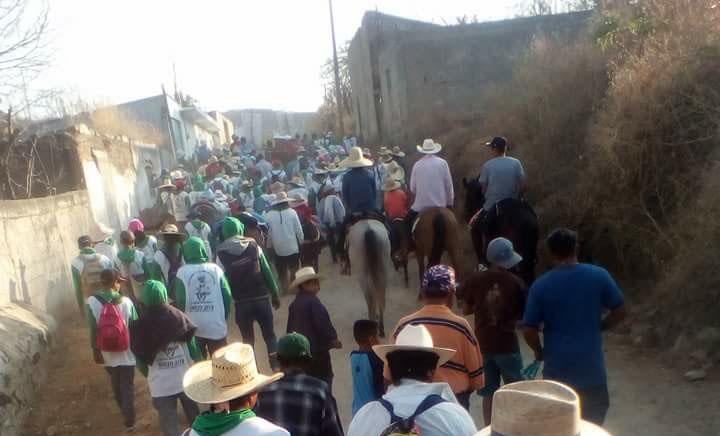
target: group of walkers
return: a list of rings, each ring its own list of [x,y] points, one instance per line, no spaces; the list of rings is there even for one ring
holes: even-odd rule
[[[200,148],[196,157],[165,173],[156,185],[172,218],[153,237],[140,219],[133,219],[120,234],[116,250],[100,250],[107,238],[84,236],[78,240],[79,255],[71,264],[79,311],[87,319],[94,361],[105,367],[128,433],[135,430],[134,369],[145,375],[164,436],[304,435],[344,435],[333,390],[332,350],[343,349],[330,314],[319,296],[323,277],[303,251],[318,239],[327,241],[333,257],[348,267],[344,251],[347,228],[360,218],[404,219],[409,234],[415,216],[430,207],[453,208],[454,191],[448,163],[437,155],[443,147],[429,138],[416,148],[422,156],[408,174],[404,152],[398,147],[379,147],[374,154],[350,140],[335,146],[326,139],[298,138],[294,155],[285,163],[267,158],[238,137],[228,150],[214,153]],[[425,270],[420,284],[422,307],[399,320],[387,344],[381,343],[379,323],[364,319],[354,321],[353,332],[357,346],[348,359],[353,378],[352,421],[346,431],[349,436],[411,435],[438,436],[463,435],[607,434],[601,428],[609,403],[601,334],[624,318],[623,294],[605,269],[577,262],[578,239],[574,231],[558,228],[545,240],[555,266],[529,288],[513,271],[522,259],[507,238],[489,240],[485,256],[489,264],[457,283],[454,268],[439,264]],[[488,144],[495,154],[478,176],[486,198],[485,215],[501,200],[520,197],[528,187],[521,162],[506,156],[506,140],[497,137]],[[272,312],[280,308],[282,295],[295,294],[288,310],[286,334],[277,340]],[[258,373],[254,331],[255,321],[262,331],[272,376]],[[481,395],[485,428],[479,432],[469,411],[474,391]],[[525,339],[536,360],[524,368],[515,327],[521,322]],[[228,343],[228,323],[232,307],[243,342]],[[474,314],[474,326],[452,310],[459,299],[466,314]],[[183,431],[176,408],[179,401],[191,428]],[[544,380],[534,380],[542,363]]]

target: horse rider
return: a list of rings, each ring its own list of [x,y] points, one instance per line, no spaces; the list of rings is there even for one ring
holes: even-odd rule
[[[454,201],[454,192],[451,174],[447,161],[437,156],[443,146],[430,139],[425,139],[422,145],[416,147],[419,152],[425,155],[414,164],[411,173],[409,187],[414,199],[413,203],[406,217],[406,224],[409,237],[409,241],[413,241],[412,228],[416,219],[420,213],[427,209],[438,207],[445,207],[452,209]]]
[[[497,205],[504,200],[510,199],[519,200],[524,196],[528,186],[525,172],[522,164],[518,159],[507,156],[507,140],[502,137],[496,137],[486,144],[491,150],[493,157],[485,163],[478,178],[485,200],[479,221],[481,226],[483,235],[493,226],[497,216]]]
[[[363,156],[363,150],[359,147],[353,147],[348,157],[341,163],[342,167],[350,169],[342,178],[342,198],[347,210],[346,216],[339,230],[338,245],[344,265],[343,272],[348,273],[349,260],[345,248],[345,241],[348,225],[361,219],[370,217],[379,219],[383,223],[382,215],[378,213],[377,205],[378,192],[376,183],[373,173],[369,170],[373,165],[373,161]]]

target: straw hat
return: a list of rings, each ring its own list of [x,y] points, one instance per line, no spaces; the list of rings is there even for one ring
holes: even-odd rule
[[[422,325],[415,325],[409,324],[397,335],[396,341],[394,345],[376,345],[372,347],[374,352],[387,366],[387,354],[397,351],[424,351],[436,354],[439,357],[437,367],[447,362],[456,354],[455,350],[444,348],[435,347],[433,343],[433,339],[426,327]]]
[[[493,401],[491,425],[478,432],[475,436],[488,436],[496,434],[519,436],[611,436],[608,432],[595,425],[580,419],[580,405],[578,396],[572,389],[560,383],[544,380],[515,382],[504,386],[494,394]]]
[[[276,194],[285,190],[285,185],[282,183],[278,181],[273,183],[269,186],[269,189],[271,193]]]
[[[275,195],[275,199],[272,202],[272,206],[274,206],[283,203],[287,203],[290,201],[287,195],[287,193],[283,191],[284,192],[279,192]]]
[[[296,175],[287,183],[295,185],[299,187],[305,187],[305,184],[301,177],[298,175]]]
[[[184,233],[180,233],[176,225],[172,224],[166,224],[166,225],[162,227],[161,231],[157,233],[160,236],[180,236],[183,240],[187,237]]]
[[[405,153],[402,151],[401,150],[399,146],[394,146],[392,149],[391,153],[393,156],[400,157],[405,157]]]
[[[294,192],[293,194],[289,196],[289,203],[290,207],[294,208],[302,205],[307,203],[307,199],[305,198],[301,192]]]
[[[386,156],[390,155],[390,150],[385,146],[380,146],[378,151],[378,155],[382,156]]]
[[[352,147],[350,151],[350,155],[344,160],[339,164],[345,168],[354,168],[369,167],[373,165],[372,161],[368,159],[363,156],[363,150],[359,147]]]
[[[394,180],[390,178],[389,178],[388,179],[387,178],[383,184],[382,189],[382,190],[387,192],[392,191],[393,191],[402,187],[401,183],[396,180]]]
[[[313,267],[303,267],[296,272],[294,281],[289,285],[288,290],[293,291],[302,284],[308,281],[317,279],[318,280],[324,279],[324,276],[316,273]]]
[[[250,345],[239,343],[234,343],[217,350],[212,356],[212,360],[200,362],[188,369],[183,378],[183,388],[187,396],[196,402],[203,404],[214,404],[226,402],[254,392],[282,378],[285,374],[279,373],[269,376],[258,374],[253,349]]]
[[[420,153],[427,154],[435,154],[442,150],[442,144],[436,143],[431,139],[425,139],[422,145],[417,145],[417,149]]]
[[[170,179],[168,177],[167,179],[163,179],[162,184],[156,189],[160,190],[171,189],[176,189],[176,185],[172,183]]]
[[[405,172],[403,168],[396,162],[394,161],[389,163],[386,167],[387,171],[387,174],[390,179],[396,180],[402,182],[405,180]]]
[[[382,163],[387,164],[394,161],[392,155],[388,154],[383,154],[380,159]]]
[[[313,175],[324,175],[328,173],[329,171],[327,170],[329,169],[317,167],[319,168],[315,168]]]
[[[341,167],[334,163],[329,163],[326,168],[328,172],[333,173],[339,173],[345,170]]]

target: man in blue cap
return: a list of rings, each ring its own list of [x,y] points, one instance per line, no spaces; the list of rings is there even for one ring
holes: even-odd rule
[[[523,315],[527,292],[524,282],[510,271],[522,261],[522,257],[514,251],[512,242],[504,238],[496,238],[487,245],[487,259],[491,266],[488,270],[475,272],[462,285],[458,294],[465,303],[464,310],[466,314],[475,313],[475,331],[483,358],[484,365],[485,387],[477,391],[483,398],[483,413],[486,426],[490,424],[493,394],[500,388],[501,380],[506,384],[524,380],[521,372],[523,366],[515,326]]]

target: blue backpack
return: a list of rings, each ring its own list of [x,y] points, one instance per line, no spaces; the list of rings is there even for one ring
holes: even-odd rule
[[[381,405],[387,410],[391,418],[390,423],[386,429],[381,432],[379,436],[406,436],[421,435],[420,429],[416,427],[415,422],[416,417],[440,403],[447,402],[441,396],[434,394],[426,397],[418,406],[413,414],[406,418],[401,418],[394,414],[394,408],[392,404],[383,398],[378,400]]]

